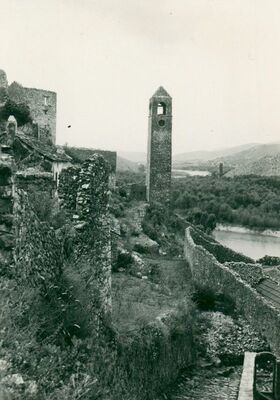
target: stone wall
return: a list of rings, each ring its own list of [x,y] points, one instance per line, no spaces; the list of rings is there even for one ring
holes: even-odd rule
[[[196,244],[203,246],[206,249],[215,256],[218,261],[222,263],[227,262],[237,262],[254,263],[253,259],[242,254],[238,253],[227,247],[222,245],[210,236],[197,229],[192,229],[192,236]]]
[[[13,198],[14,194],[13,171],[13,162],[12,158],[7,156],[8,158],[0,160],[0,274],[7,273],[10,267],[13,263],[14,233],[13,230]]]
[[[280,311],[264,298],[252,287],[242,279],[240,275],[226,264],[222,264],[208,251],[200,245],[195,243],[193,239],[193,228],[190,227],[186,229],[185,248],[185,257],[190,266],[194,283],[203,288],[210,288],[216,292],[221,293],[231,298],[235,303],[237,310],[244,315],[248,322],[266,338],[272,349],[279,357],[280,353]]]
[[[103,157],[95,153],[90,159],[85,161],[80,168],[72,168],[62,171],[59,185],[58,192],[62,207],[68,212],[74,224],[76,231],[76,235],[73,252],[70,262],[73,268],[77,268],[89,292],[89,312],[95,309],[99,308],[99,312],[103,315],[109,315],[111,311],[111,225],[109,215],[109,179],[110,167]]]
[[[33,211],[28,199],[28,195],[22,190],[16,189],[14,197],[14,229],[15,237],[14,258],[17,278],[35,287],[41,286],[46,290],[50,284],[54,284],[59,278],[61,274],[63,265],[62,246],[58,241],[54,231],[47,223],[41,223]]]
[[[253,287],[254,287],[264,278],[263,269],[261,265],[260,264],[256,264],[241,262],[226,262],[224,265],[238,273],[242,279]]]
[[[29,106],[32,118],[34,122],[38,124],[39,130],[39,139],[43,141],[49,140],[55,144],[56,136],[56,93],[51,91],[33,88],[26,88],[16,82],[13,82],[8,89],[9,96],[13,101],[22,103],[23,101]]]
[[[95,154],[98,154],[104,157],[104,158],[109,164],[110,169],[109,178],[109,185],[110,189],[114,189],[116,185],[116,177],[117,157],[117,153],[113,151],[100,150],[96,149],[86,148],[74,147],[64,146],[63,148],[66,154],[71,157],[74,163],[80,165],[85,161],[90,158]]]
[[[1,273],[14,276],[17,280],[22,281],[33,286],[41,286],[45,287],[49,282],[55,282],[58,277],[61,273],[63,261],[62,256],[61,246],[57,239],[53,230],[48,224],[40,222],[32,208],[32,206],[29,202],[27,193],[20,188],[16,186],[17,181],[15,177],[14,165],[12,157],[5,159],[1,158],[0,163],[1,178],[0,182],[0,263]],[[23,183],[24,177],[22,176],[20,180],[22,187],[30,186]]]
[[[78,281],[87,297],[85,306],[89,316],[95,321],[96,331],[104,319],[110,317],[111,311],[111,222],[109,216],[109,197],[110,193],[108,185],[110,167],[102,156],[96,154],[89,160],[85,161],[79,169],[71,168],[63,172],[63,184],[59,188],[61,202],[72,221],[70,232],[74,230],[72,252],[63,271],[68,277],[66,268],[71,268],[70,275],[80,276]],[[52,227],[47,223],[39,220],[30,203],[28,193],[32,185],[36,185],[36,173],[32,174],[32,180],[29,175],[15,173],[13,158],[7,155],[5,159],[0,159],[0,272],[13,277],[29,285],[39,287],[46,290],[54,285],[62,274],[64,241],[64,233],[60,231],[60,241]],[[42,194],[44,178],[38,173],[38,194]],[[51,187],[46,182],[46,190]]]

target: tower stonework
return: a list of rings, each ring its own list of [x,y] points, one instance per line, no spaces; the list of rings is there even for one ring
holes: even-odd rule
[[[148,141],[147,164],[146,189],[147,201],[150,203],[158,202],[163,203],[169,203],[170,199],[171,179],[172,153],[172,98],[163,87],[160,87],[152,97],[151,96],[149,107],[149,124]]]

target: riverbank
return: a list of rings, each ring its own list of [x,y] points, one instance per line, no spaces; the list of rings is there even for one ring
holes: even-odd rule
[[[256,230],[252,230],[244,227],[219,224],[212,234],[215,239],[224,246],[250,257],[255,260],[258,260],[266,256],[280,257],[280,231],[264,230],[265,231]]]
[[[245,233],[254,235],[255,234],[257,235],[262,234],[260,235],[275,237],[280,238],[280,230],[275,230],[267,229],[263,230],[259,229],[253,229],[247,228],[243,226],[226,224],[217,224],[216,228],[215,229],[216,231],[240,233]]]

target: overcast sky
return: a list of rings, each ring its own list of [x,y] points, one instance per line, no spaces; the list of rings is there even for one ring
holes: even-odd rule
[[[211,149],[251,142],[263,142],[280,141],[280,0],[59,0],[0,0],[1,19],[0,26],[0,67],[7,72],[9,82],[16,80],[25,86],[42,88],[56,91],[58,95],[57,142],[115,150],[146,151],[148,118],[148,100],[160,85],[164,86],[173,98],[173,153],[196,150]]]

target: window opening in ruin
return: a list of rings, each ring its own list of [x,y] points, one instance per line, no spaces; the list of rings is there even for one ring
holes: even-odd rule
[[[166,113],[166,107],[165,103],[161,102],[159,104],[158,102],[157,109],[157,115],[165,115]]]
[[[44,96],[44,106],[48,106],[48,96]]]

